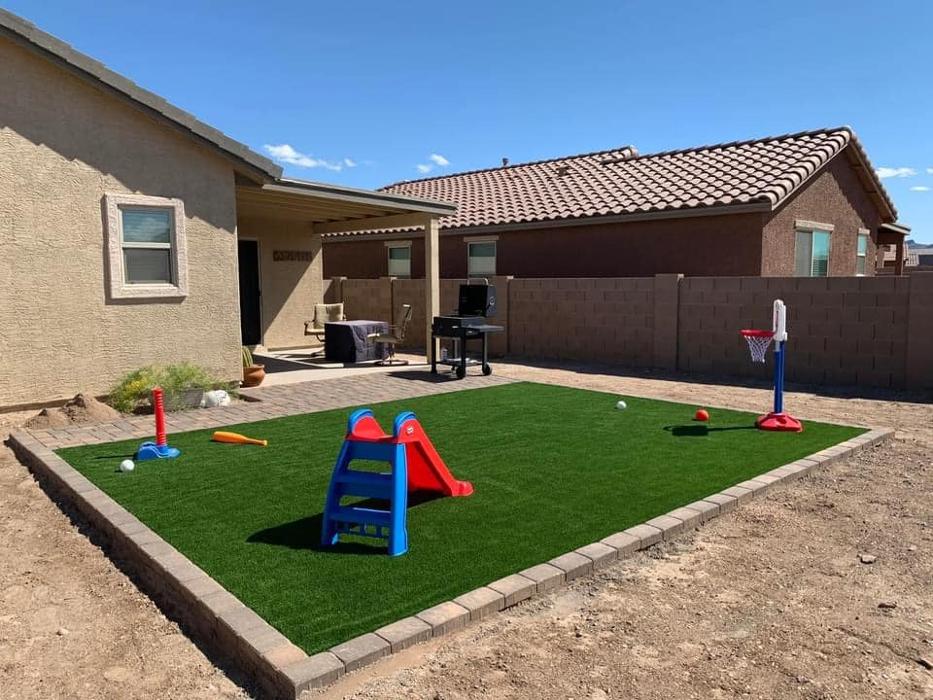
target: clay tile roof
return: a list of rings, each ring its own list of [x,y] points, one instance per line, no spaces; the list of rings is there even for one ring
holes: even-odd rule
[[[855,144],[855,158],[864,185],[877,199],[892,221],[896,216],[894,208],[851,129],[841,127],[643,155],[631,146],[604,151],[396,183],[382,189],[395,193],[457,203],[457,213],[440,220],[444,229],[538,222],[609,215],[613,216],[717,207],[758,205],[763,209],[774,209],[816,172],[850,144]]]

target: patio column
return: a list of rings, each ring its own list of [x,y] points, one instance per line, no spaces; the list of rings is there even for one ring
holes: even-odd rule
[[[431,337],[432,318],[440,314],[439,242],[438,219],[429,215],[425,220],[424,228],[425,270],[425,332],[426,354],[429,363],[432,351],[436,349],[436,343]]]
[[[896,251],[895,252],[895,274],[901,277],[904,273],[904,251],[906,244],[903,238],[895,244]]]

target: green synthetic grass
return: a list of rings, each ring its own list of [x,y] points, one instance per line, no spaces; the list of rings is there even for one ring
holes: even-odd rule
[[[802,434],[760,432],[752,427],[754,414],[713,409],[709,432],[691,420],[695,407],[627,396],[628,410],[616,411],[617,395],[546,385],[519,383],[374,405],[376,416],[388,431],[397,411],[414,410],[455,477],[472,481],[476,490],[472,497],[436,499],[412,505],[408,514],[410,552],[390,559],[376,540],[360,540],[326,550],[319,545],[321,515],[332,466],[341,445],[349,409],[287,417],[228,428],[271,441],[268,448],[210,443],[210,430],[171,435],[170,443],[183,451],[177,461],[140,463],[131,475],[117,472],[119,460],[135,451],[135,441],[58,450],[60,455],[308,653],[314,653],[500,578],[592,542],[761,473],[862,433],[862,429],[808,422]]]

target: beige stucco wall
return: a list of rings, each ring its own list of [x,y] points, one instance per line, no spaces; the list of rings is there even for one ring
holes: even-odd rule
[[[315,303],[323,303],[322,258],[321,235],[314,233],[311,223],[241,214],[238,221],[239,237],[257,240],[259,244],[262,329],[262,344],[269,349],[297,348],[318,342],[304,335],[304,322],[312,319]],[[306,257],[310,259],[275,259],[275,251],[306,254],[280,257],[302,258]]]
[[[63,398],[82,390],[103,394],[120,374],[142,365],[186,360],[202,364],[231,379],[239,376],[239,319],[236,258],[236,214],[233,168],[217,154],[5,38],[0,38],[0,219],[0,287],[0,407]],[[108,302],[105,291],[105,240],[101,200],[108,191],[181,198],[185,203],[190,293],[183,301]]]
[[[874,275],[876,248],[877,227],[883,222],[877,206],[869,197],[843,152],[838,155],[802,189],[780,208],[766,218],[762,237],[762,276],[790,276],[794,275],[795,221],[800,220],[833,225],[828,272],[829,276],[851,276],[856,274],[856,257],[857,239],[860,229],[867,229],[870,234],[865,275]]]

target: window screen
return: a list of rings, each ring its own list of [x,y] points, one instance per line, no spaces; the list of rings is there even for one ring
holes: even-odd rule
[[[130,208],[122,208],[122,244],[124,260],[124,279],[127,284],[173,284],[172,223],[173,219],[172,212],[166,209]]]
[[[496,242],[473,242],[468,244],[468,277],[486,277],[496,275]]]

